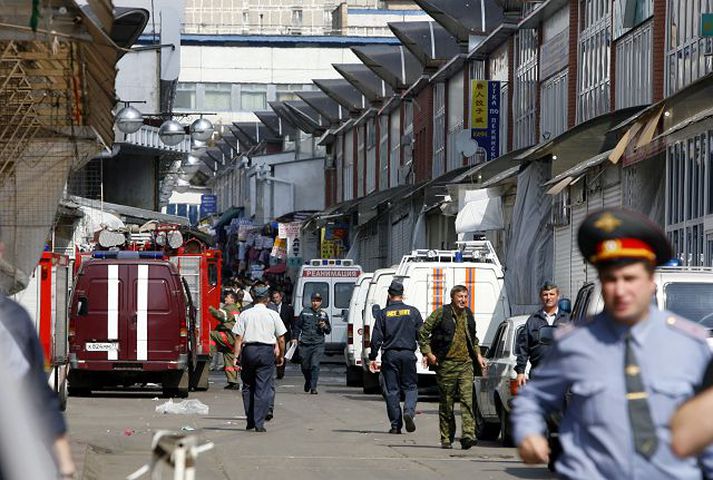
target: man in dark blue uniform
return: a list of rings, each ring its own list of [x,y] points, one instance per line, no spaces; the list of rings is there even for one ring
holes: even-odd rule
[[[417,386],[417,372],[415,351],[417,347],[418,332],[423,322],[422,316],[416,308],[403,303],[403,284],[399,281],[393,280],[388,290],[388,306],[380,311],[376,318],[371,340],[370,361],[370,370],[375,373],[379,368],[376,360],[380,350],[382,351],[381,366],[384,394],[391,427],[389,434],[400,434],[404,423],[408,432],[413,432],[415,428],[414,418],[418,393]],[[403,391],[405,399],[402,417],[400,397]]]
[[[549,281],[544,283],[540,289],[540,299],[543,307],[531,315],[526,322],[524,327],[519,333],[515,352],[517,356],[516,368],[518,387],[526,384],[525,372],[528,361],[531,365],[531,369],[535,370],[551,345],[540,342],[540,328],[547,326],[555,326],[569,322],[569,314],[559,309],[560,292],[558,286]]]

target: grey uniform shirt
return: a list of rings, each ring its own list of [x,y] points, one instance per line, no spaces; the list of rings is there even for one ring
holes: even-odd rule
[[[684,479],[701,480],[703,471],[705,478],[713,478],[713,449],[707,449],[700,458],[700,468],[695,458],[679,459],[671,452],[669,422],[676,408],[693,394],[711,357],[711,353],[706,343],[706,331],[701,327],[652,306],[648,319],[631,328],[633,350],[640,368],[659,442],[658,449],[649,461],[635,453],[628,411],[624,373],[625,335],[629,329],[612,321],[605,312],[595,317],[591,322],[560,335],[547,358],[539,367],[537,377],[526,385],[514,400],[512,418],[515,440],[518,444],[529,435],[545,432],[544,415],[562,408],[567,390],[572,392],[560,428],[560,439],[564,451],[556,465],[558,473],[565,478],[595,480],[635,479],[656,480]]]

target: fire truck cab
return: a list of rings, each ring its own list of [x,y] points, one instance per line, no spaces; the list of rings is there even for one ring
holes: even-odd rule
[[[197,349],[195,308],[192,303],[190,292],[175,265],[158,252],[119,251],[115,252],[95,252],[92,259],[83,261],[77,275],[70,303],[68,336],[70,369],[68,378],[70,394],[88,394],[95,388],[110,386],[129,386],[136,383],[160,383],[166,396],[187,396],[191,374],[195,365]]]

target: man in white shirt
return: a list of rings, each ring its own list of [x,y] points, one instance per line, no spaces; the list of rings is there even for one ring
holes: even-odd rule
[[[236,336],[235,343],[236,364],[241,366],[242,391],[244,408],[247,419],[247,430],[253,429],[257,432],[265,432],[264,424],[271,402],[273,387],[273,379],[276,365],[281,366],[284,362],[285,341],[284,336],[287,331],[279,315],[274,311],[267,308],[270,289],[266,286],[257,286],[253,292],[254,306],[241,313],[233,330]]]

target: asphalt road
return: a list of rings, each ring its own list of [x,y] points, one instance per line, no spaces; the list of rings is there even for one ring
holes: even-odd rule
[[[384,403],[380,396],[362,394],[361,389],[344,387],[344,367],[336,364],[323,365],[319,396],[304,394],[298,366],[289,365],[286,377],[278,383],[275,418],[266,425],[267,433],[246,432],[240,392],[223,390],[224,380],[223,374],[213,373],[210,391],[192,392],[190,398],[199,400],[211,408],[208,416],[155,414],[155,407],[166,401],[157,390],[102,392],[86,398],[70,398],[67,411],[74,456],[82,479],[122,479],[149,461],[151,440],[157,430],[193,429],[200,441],[213,441],[216,448],[199,456],[197,464],[197,479],[330,479],[416,479],[455,478],[501,479],[552,479],[544,467],[528,467],[519,462],[515,449],[503,448],[495,443],[482,443],[468,451],[459,450],[457,441],[453,450],[440,450],[437,423],[438,404],[432,399],[420,399],[416,417],[417,431],[411,434],[389,435]]]

